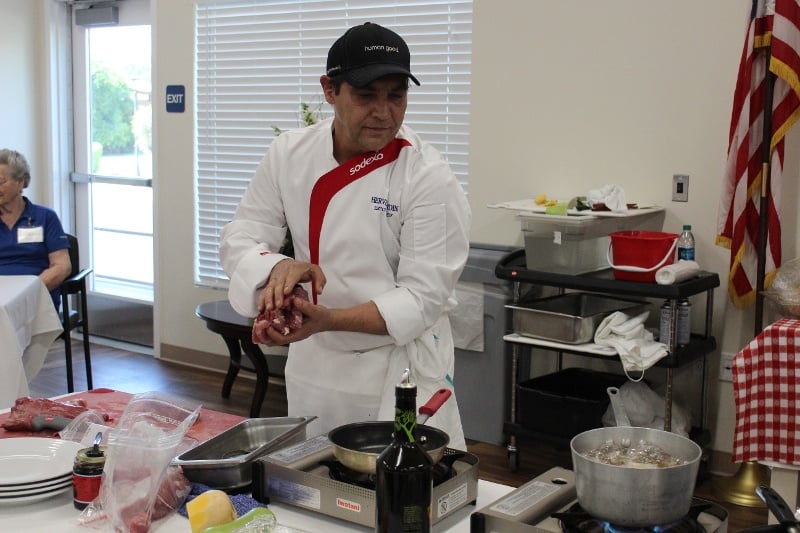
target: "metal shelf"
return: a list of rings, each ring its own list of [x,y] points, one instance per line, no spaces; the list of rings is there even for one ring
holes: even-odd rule
[[[681,299],[713,289],[720,285],[719,277],[716,273],[702,272],[697,277],[677,284],[665,285],[619,280],[614,279],[613,269],[608,269],[579,275],[563,274],[526,269],[525,249],[520,249],[509,253],[498,264],[495,269],[495,275],[501,279],[562,288],[598,292],[610,292],[614,294],[663,299]]]
[[[664,368],[679,368],[703,357],[716,349],[716,341],[714,337],[697,334],[692,334],[689,345],[679,347],[657,362],[654,366]],[[515,334],[508,334],[503,337],[506,342],[535,346],[542,349],[606,360],[616,357],[616,354],[596,353],[582,349],[580,345],[572,347],[565,344],[554,344],[534,338]]]
[[[720,285],[718,274],[703,272],[689,280],[672,285],[616,280],[612,269],[577,275],[530,270],[526,266],[525,249],[518,249],[504,256],[496,265],[495,274],[498,278],[512,281],[514,286],[515,304],[519,301],[521,283],[554,287],[564,290],[577,290],[613,294],[617,296],[633,296],[654,299],[668,300],[672,303],[673,332],[677,325],[677,300],[706,293],[705,326],[703,334],[692,334],[690,344],[680,347],[674,343],[675,335],[669,349],[669,353],[655,365],[666,370],[666,380],[664,429],[670,431],[671,425],[673,370],[701,359],[703,368],[701,398],[701,423],[700,432],[706,433],[705,415],[706,355],[716,350],[716,339],[710,335],[713,309],[713,290]],[[518,467],[518,450],[516,444],[516,435],[542,437],[541,433],[527,430],[517,423],[517,388],[520,348],[525,346],[528,350],[533,346],[552,351],[588,357],[609,359],[609,355],[592,353],[567,346],[552,347],[531,338],[507,335],[503,339],[512,344],[511,399],[511,418],[504,426],[510,437],[508,447],[510,466],[513,472]]]

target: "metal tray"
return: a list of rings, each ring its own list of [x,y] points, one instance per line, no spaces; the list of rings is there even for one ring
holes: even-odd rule
[[[243,421],[214,437],[185,452],[174,459],[171,464],[181,466],[186,477],[191,481],[205,484],[216,489],[233,491],[245,488],[252,483],[252,464],[254,460],[274,450],[306,440],[306,427],[316,416],[299,417],[252,418]]]
[[[622,299],[581,292],[575,292],[530,301],[505,307],[513,310],[513,324],[514,332],[520,335],[569,344],[581,344],[593,341],[595,330],[605,317],[617,311],[632,315],[642,313],[649,304],[645,301]]]

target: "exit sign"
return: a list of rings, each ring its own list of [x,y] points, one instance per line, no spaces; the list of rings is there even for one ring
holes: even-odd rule
[[[166,90],[166,111],[173,113],[183,113],[185,110],[185,86],[181,85],[167,85]]]

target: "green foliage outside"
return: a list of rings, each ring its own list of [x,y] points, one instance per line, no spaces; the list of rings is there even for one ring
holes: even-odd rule
[[[99,169],[100,165],[100,161],[102,157],[103,153],[103,147],[101,143],[97,142],[92,142],[92,173],[97,173]]]
[[[92,76],[92,133],[93,141],[102,144],[104,154],[117,154],[133,152],[135,139],[132,125],[134,110],[134,103],[131,97],[131,89],[123,78],[111,70],[107,69],[98,69]]]

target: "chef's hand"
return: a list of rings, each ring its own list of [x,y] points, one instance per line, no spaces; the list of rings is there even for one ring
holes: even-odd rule
[[[300,311],[303,315],[303,322],[301,327],[291,331],[288,335],[284,335],[274,327],[267,328],[265,333],[269,337],[270,343],[263,343],[270,345],[284,345],[299,341],[319,332],[334,329],[334,315],[335,311],[324,306],[320,305],[316,305],[309,301],[302,298],[294,297],[292,305],[294,309]]]
[[[293,297],[293,308],[303,313],[303,323],[301,327],[292,331],[287,335],[283,335],[273,327],[267,328],[267,334],[274,345],[283,345],[302,340],[316,333],[327,331],[339,331],[358,332],[379,335],[388,335],[386,324],[374,302],[370,301],[348,308],[330,308],[320,305],[316,305],[309,301],[298,297]]]
[[[266,284],[258,295],[258,311],[283,308],[286,299],[292,292],[296,284],[302,282],[312,282],[317,294],[321,294],[326,282],[326,278],[321,268],[317,265],[305,262],[301,262],[288,258],[277,263],[271,272]]]

